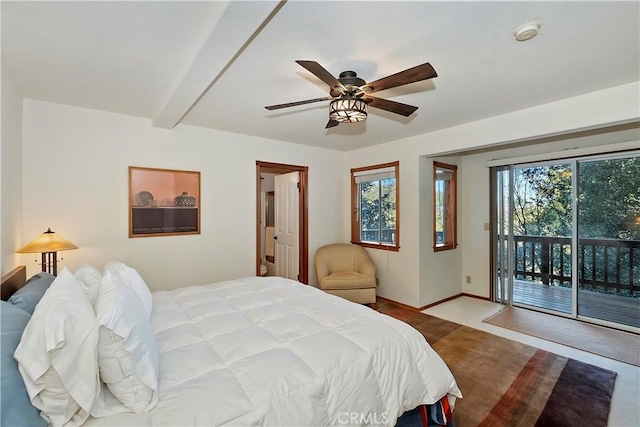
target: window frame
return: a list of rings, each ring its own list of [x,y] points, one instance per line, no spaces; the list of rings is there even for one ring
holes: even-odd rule
[[[350,177],[351,197],[351,243],[368,248],[398,252],[400,248],[400,192],[399,161],[385,163],[351,169]],[[388,244],[380,242],[376,243],[372,242],[362,241],[360,231],[360,222],[358,221],[359,209],[359,186],[356,182],[354,173],[363,172],[372,170],[380,169],[394,167],[395,181],[395,190],[396,202],[395,211],[396,215],[395,228],[395,244]]]
[[[432,209],[433,219],[433,246],[434,252],[450,250],[456,249],[458,245],[457,238],[457,172],[458,166],[434,161],[433,164],[433,205]],[[436,212],[437,206],[436,188],[437,178],[437,169],[444,169],[451,172],[452,176],[449,182],[453,184],[445,188],[445,201],[444,205],[445,211],[444,231],[445,237],[448,241],[441,245],[437,244]]]

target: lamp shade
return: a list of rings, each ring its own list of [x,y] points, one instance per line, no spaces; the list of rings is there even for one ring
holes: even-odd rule
[[[62,251],[77,249],[79,248],[77,246],[58,234],[52,231],[48,227],[48,230],[26,245],[16,252],[19,253],[42,253]]]
[[[346,95],[338,99],[333,100],[330,104],[330,119],[340,122],[349,122],[353,123],[362,121],[367,118],[367,103],[361,99],[348,95]]]

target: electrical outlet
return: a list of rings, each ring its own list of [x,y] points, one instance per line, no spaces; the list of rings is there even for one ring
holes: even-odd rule
[[[467,284],[471,284],[471,276],[466,276],[466,282]]]

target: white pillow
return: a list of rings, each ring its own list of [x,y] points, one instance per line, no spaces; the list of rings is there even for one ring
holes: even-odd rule
[[[114,276],[115,276],[132,289],[138,297],[143,305],[147,314],[147,320],[150,316],[152,311],[152,298],[150,290],[138,272],[134,269],[120,262],[113,261],[106,264],[104,268],[103,275],[109,272]]]
[[[41,415],[52,425],[65,425],[76,426],[82,424],[88,417],[92,407],[100,392],[100,385],[97,360],[98,329],[94,312],[79,283],[65,267],[41,299],[24,331],[20,342],[14,354],[32,404],[41,411]]]
[[[94,308],[95,305],[102,276],[101,272],[96,268],[90,265],[83,264],[74,271],[74,276],[79,282],[85,294]]]
[[[102,278],[96,306],[96,312],[99,330],[98,360],[101,378],[115,397],[125,406],[136,413],[145,412],[154,407],[158,400],[158,354],[155,338],[145,309],[133,290],[108,271]]]

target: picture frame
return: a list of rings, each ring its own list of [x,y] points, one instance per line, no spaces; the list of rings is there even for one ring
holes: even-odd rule
[[[191,171],[149,168],[145,167],[129,166],[129,238],[179,235],[200,234],[200,208],[201,204],[200,179],[200,172]]]

